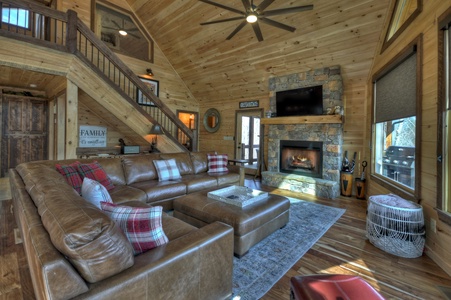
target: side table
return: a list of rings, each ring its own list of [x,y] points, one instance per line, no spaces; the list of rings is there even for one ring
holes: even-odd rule
[[[239,170],[240,180],[239,184],[240,186],[244,186],[245,170],[244,164],[249,162],[247,161],[249,160],[241,159],[228,159],[228,163],[231,164],[237,165],[238,164],[240,169]]]

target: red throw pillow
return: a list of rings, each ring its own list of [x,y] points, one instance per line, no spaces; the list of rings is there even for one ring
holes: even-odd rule
[[[101,208],[109,217],[115,221],[118,226],[122,229],[125,235],[132,245],[134,250],[135,255],[165,244],[169,241],[162,228],[162,206],[148,207],[136,207],[122,206],[107,202],[101,202]]]
[[[79,164],[78,167],[78,171],[80,174],[82,178],[87,177],[93,180],[97,181],[101,184],[108,190],[114,189],[114,185],[111,180],[106,173],[99,163],[96,161],[92,162],[94,163],[84,164]]]
[[[207,154],[208,160],[208,172],[212,173],[221,172],[228,172],[227,164],[228,160],[228,155],[226,154]]]
[[[81,194],[81,192],[83,180],[78,172],[78,167],[81,163],[77,161],[69,165],[64,165],[56,164],[55,166],[58,172],[65,177],[66,181],[79,193],[77,194]]]

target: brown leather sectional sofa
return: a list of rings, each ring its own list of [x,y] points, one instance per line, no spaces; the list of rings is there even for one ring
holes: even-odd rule
[[[41,161],[21,164],[9,172],[15,216],[21,233],[31,275],[36,298],[42,299],[222,299],[230,297],[232,289],[233,247],[233,228],[218,221],[199,229],[166,214],[162,218],[163,229],[170,242],[134,257],[132,247],[121,231],[110,218],[97,208],[83,199],[55,169],[55,164],[71,164],[76,159],[61,161]],[[116,187],[109,192],[114,202],[132,206],[162,205],[166,211],[171,209],[173,199],[202,189],[229,184],[239,184],[239,169],[231,165],[228,173],[213,175],[207,173],[207,153],[177,153],[173,154],[156,154],[80,160],[81,164],[98,160]],[[182,177],[176,181],[159,181],[152,160],[175,158]]]

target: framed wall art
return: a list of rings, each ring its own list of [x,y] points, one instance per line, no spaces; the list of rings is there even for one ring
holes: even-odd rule
[[[159,95],[159,81],[157,80],[140,77],[140,78],[149,89],[158,97]],[[151,106],[155,106],[155,105],[151,100],[144,96],[140,89],[138,91],[137,96],[137,100],[138,104]]]

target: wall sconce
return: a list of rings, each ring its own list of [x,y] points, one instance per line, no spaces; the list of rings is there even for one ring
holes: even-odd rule
[[[146,74],[150,76],[154,76],[153,75],[152,69],[148,68],[146,70]]]
[[[164,135],[164,133],[160,125],[156,124],[154,124],[151,129],[149,133],[149,134],[154,135],[155,135],[152,139],[150,152],[160,152],[157,148],[157,136],[160,135]]]

